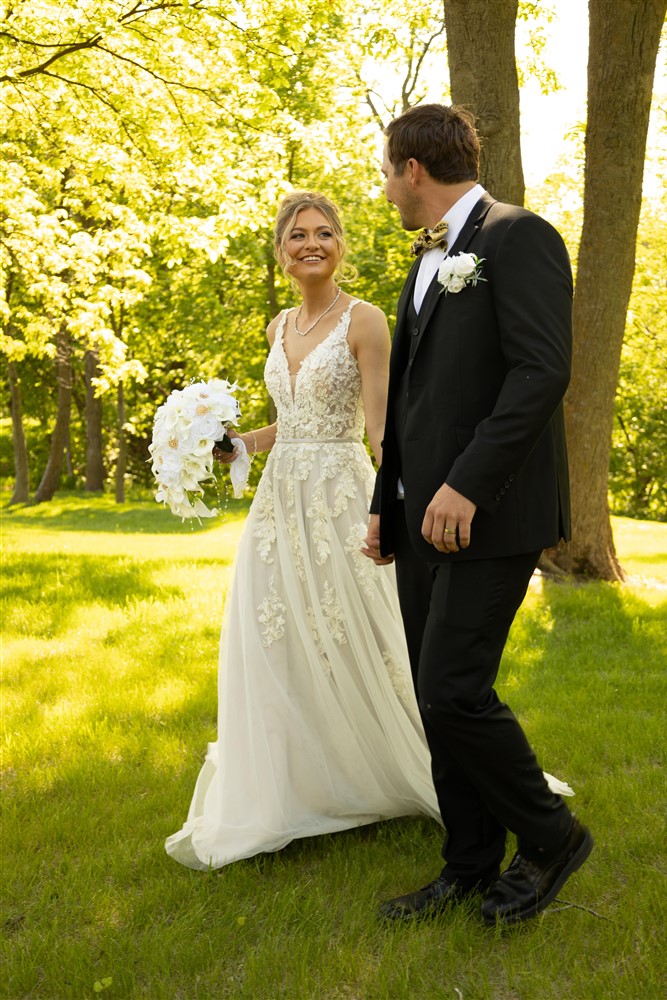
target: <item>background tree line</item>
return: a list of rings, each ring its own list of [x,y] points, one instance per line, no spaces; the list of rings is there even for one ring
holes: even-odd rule
[[[472,107],[484,140],[483,182],[494,196],[521,203],[525,197],[519,137],[519,74],[537,71],[545,88],[554,85],[538,51],[550,17],[543,5],[513,0],[448,0],[428,3],[295,0],[92,1],[78,4],[6,4],[0,35],[4,50],[1,98],[5,120],[0,218],[0,317],[7,389],[1,474],[12,483],[12,502],[46,501],[64,484],[101,492],[112,483],[120,502],[129,483],[149,483],[147,451],[154,411],[170,391],[194,378],[220,376],[240,381],[244,426],[272,419],[271,404],[262,385],[266,323],[291,300],[291,290],[272,261],[271,227],[278,201],[293,187],[321,188],[340,204],[359,276],[353,291],[384,309],[391,322],[406,269],[408,238],[383,197],[377,163],[382,124],[423,96],[429,73],[442,80],[440,98]],[[667,0],[590,0],[588,127],[575,137],[569,166],[527,197],[527,204],[552,220],[565,237],[578,272],[575,314],[575,370],[568,405],[576,521],[574,543],[552,556],[567,568],[611,578],[620,575],[609,528],[608,495],[614,512],[660,519],[667,517],[666,427],[659,399],[665,340],[664,193],[640,214],[643,164],[654,71]],[[518,16],[530,21],[533,46],[517,67],[515,33]]]

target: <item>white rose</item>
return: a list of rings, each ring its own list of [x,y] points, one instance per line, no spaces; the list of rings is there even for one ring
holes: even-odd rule
[[[185,414],[182,409],[174,408],[166,414],[163,428],[165,433],[169,433],[173,432],[177,435],[188,427],[191,421],[191,417]]]
[[[161,468],[153,466],[153,473],[156,480],[162,489],[171,489],[179,484],[181,472],[180,468],[173,470]]]
[[[216,440],[220,440],[224,433],[224,427],[219,418],[212,412],[210,411],[205,414],[197,416],[189,433],[190,438],[195,436],[200,439]]]
[[[465,287],[466,283],[464,278],[459,276],[453,275],[450,279],[447,288],[449,292],[454,293],[458,293]]]
[[[438,270],[438,282],[446,286],[448,285],[448,280],[451,276],[453,272],[453,258],[445,258]]]
[[[154,454],[153,470],[155,475],[162,477],[163,474],[172,473],[178,473],[182,464],[182,457],[176,450],[169,448],[157,450]]]
[[[453,274],[458,277],[466,277],[474,273],[476,266],[475,258],[471,254],[465,253],[461,253],[452,259],[453,265]]]

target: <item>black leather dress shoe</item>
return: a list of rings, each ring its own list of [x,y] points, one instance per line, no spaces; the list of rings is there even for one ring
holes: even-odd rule
[[[483,892],[498,879],[498,870],[469,889],[465,887],[457,880],[451,881],[441,875],[419,890],[394,898],[380,905],[379,912],[381,918],[393,920],[407,920],[431,917],[462,901],[477,892]]]
[[[528,859],[517,852],[508,868],[491,888],[482,903],[482,916],[486,924],[493,925],[498,919],[504,923],[515,923],[535,916],[553,901],[570,875],[581,867],[591,852],[594,843],[590,831],[573,816],[569,833],[559,852],[543,862],[534,858]]]

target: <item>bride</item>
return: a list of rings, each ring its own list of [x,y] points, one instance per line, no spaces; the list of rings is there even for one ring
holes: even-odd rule
[[[375,459],[379,464],[387,390],[390,338],[384,313],[340,289],[346,273],[344,236],[336,207],[324,195],[296,191],[281,203],[275,226],[275,255],[302,295],[299,307],[281,312],[266,329],[270,348],[265,368],[265,383],[276,405],[277,423],[240,435],[250,452],[271,451],[242,532],[220,642],[218,740],[209,746],[184,827],[165,841],[168,854],[181,863],[195,869],[219,868],[233,861],[282,848],[295,838],[334,832],[397,816],[425,813],[441,821],[430,773],[430,759],[415,699],[392,566],[377,566],[362,554],[375,475],[363,441],[364,425]],[[230,454],[217,453],[223,461],[234,460]]]

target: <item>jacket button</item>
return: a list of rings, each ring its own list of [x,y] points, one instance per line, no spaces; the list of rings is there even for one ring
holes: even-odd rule
[[[419,335],[419,328],[417,327],[415,327],[412,332],[413,332],[413,336],[415,336],[415,337]]]
[[[504,485],[506,489],[510,487],[510,481],[506,481]]]
[[[501,497],[500,493],[497,493],[495,497],[496,502],[497,501],[500,501]]]

